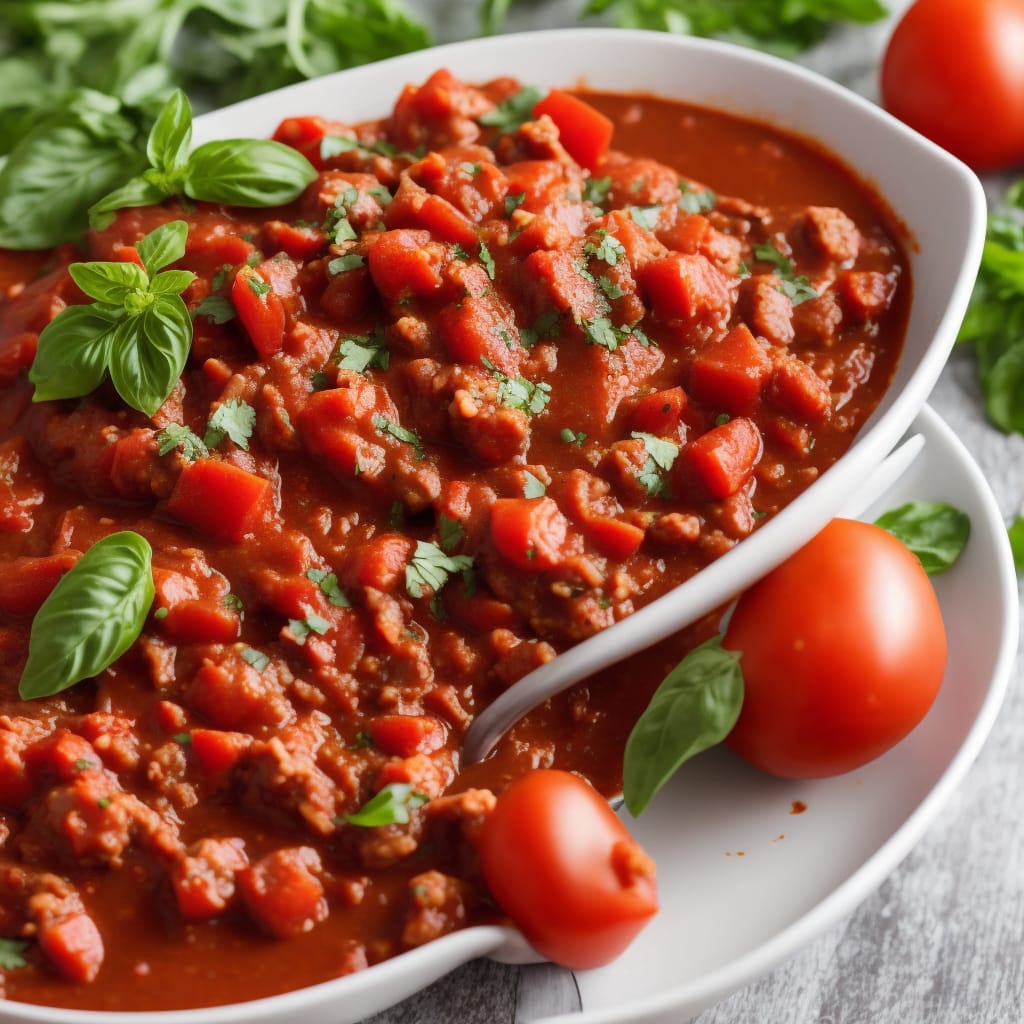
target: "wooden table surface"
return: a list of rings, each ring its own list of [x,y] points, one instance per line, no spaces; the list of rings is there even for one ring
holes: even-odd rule
[[[1002,711],[978,760],[939,819],[899,867],[858,909],[785,964],[695,1019],[695,1024],[1022,1024],[1024,1016],[1024,698],[1019,686],[1022,668],[1019,654]],[[1024,500],[1024,437],[998,434],[983,418],[970,358],[955,353],[930,401],[952,426],[985,472],[1007,521],[1018,513]],[[407,1002],[367,1020],[368,1024],[512,1024],[518,970],[484,960],[466,965]],[[878,63],[896,15],[909,0],[888,0],[893,17],[879,25],[841,29],[802,60],[811,67],[876,100]],[[528,0],[513,6],[508,27],[513,30],[574,26],[582,0]],[[425,0],[412,6],[434,18],[441,39],[472,35],[475,4],[452,0]],[[998,195],[1007,182],[995,178],[985,181],[991,195]]]

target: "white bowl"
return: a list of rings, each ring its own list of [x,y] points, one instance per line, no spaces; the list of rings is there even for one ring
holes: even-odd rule
[[[283,89],[197,119],[194,139],[269,135],[285,115],[320,114],[352,122],[385,115],[406,82],[419,82],[442,65],[468,81],[483,81],[505,74],[542,86],[588,84],[605,91],[648,93],[698,103],[758,119],[818,141],[871,183],[903,221],[909,233],[914,295],[904,350],[890,390],[847,454],[787,509],[700,575],[701,601],[713,608],[789,554],[842,508],[916,418],[944,365],[967,304],[980,256],[985,224],[985,200],[979,182],[964,166],[863,99],[799,67],[750,51],[705,41],[666,35],[598,29],[542,32],[491,38],[424,51]],[[359,973],[294,993],[239,1005],[195,1011],[98,1014],[0,1002],[0,1021],[58,1024],[199,1024],[348,1024],[402,999],[460,963],[482,953],[519,961],[532,955],[512,929],[474,927]],[[858,882],[845,885],[846,898],[817,904],[826,908],[786,931],[771,956],[712,964],[682,994],[672,986],[635,999],[643,1020],[672,1019],[717,998],[805,940],[884,876],[924,826],[901,802],[888,825],[898,826],[909,815],[913,826],[899,844],[869,845],[862,868],[840,857],[836,870]],[[975,673],[971,694],[988,694],[1004,665],[1005,626],[998,601],[992,606],[992,649],[1001,657]],[[751,795],[721,812],[739,831],[750,822],[750,807],[771,786],[752,774],[741,776]],[[982,535],[987,568],[1005,574],[982,485],[970,478],[977,505],[990,518]],[[616,644],[642,648],[663,625],[648,626],[640,613],[620,625]],[[702,925],[689,912],[683,921],[663,913],[655,935],[669,949],[683,932],[700,934]],[[735,779],[739,769],[725,758],[711,756],[700,771]],[[669,885],[680,865],[673,843],[662,853],[654,849]],[[631,1020],[628,1004],[585,1016],[588,1021]],[[988,707],[984,721],[991,721],[992,698],[971,699],[969,725]],[[950,758],[965,767],[969,757],[956,755],[965,742],[959,733],[951,739]],[[601,991],[601,979],[622,976],[591,971],[584,990]],[[953,770],[940,757],[938,774],[922,786],[925,793]],[[796,844],[780,844],[774,856],[785,859]],[[645,833],[657,819],[644,817]],[[834,872],[824,891],[833,891]],[[678,839],[690,841],[687,827]]]

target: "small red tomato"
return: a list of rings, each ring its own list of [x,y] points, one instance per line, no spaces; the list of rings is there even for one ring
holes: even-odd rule
[[[907,11],[891,36],[882,64],[881,89],[883,104],[891,113],[979,171],[1001,169],[1024,163],[1024,0],[917,0]]]
[[[934,701],[945,671],[947,642],[939,604],[929,579],[916,556],[885,529],[866,523],[836,518],[798,552],[741,596],[726,631],[723,647],[740,652],[745,691],[740,717],[725,743],[743,758],[768,773],[791,778],[826,777],[858,768],[890,749],[921,721]]]
[[[540,769],[518,778],[500,795],[493,811],[487,818],[479,838],[479,854],[485,881],[497,902],[541,955],[571,969],[588,969],[606,964],[622,953],[658,908],[654,864],[596,790],[578,776],[560,770]]]

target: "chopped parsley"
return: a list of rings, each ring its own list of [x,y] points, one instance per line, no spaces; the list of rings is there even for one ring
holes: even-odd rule
[[[262,672],[270,665],[270,658],[264,653],[254,648],[246,646],[242,649],[241,656],[244,661],[251,666],[258,672]]]
[[[696,214],[705,212],[713,208],[717,201],[717,195],[710,189],[694,189],[685,182],[680,182],[679,186],[682,194],[676,205],[686,213]]]
[[[245,280],[248,287],[256,296],[261,297],[265,295],[271,291],[271,285],[256,274],[251,274],[246,276]]]
[[[616,351],[620,345],[631,333],[627,328],[616,328],[608,317],[596,317],[583,322],[582,326],[587,343],[605,348],[610,352]]]
[[[347,824],[365,827],[379,827],[392,824],[407,824],[410,819],[410,811],[427,803],[429,799],[427,795],[415,790],[411,783],[391,783],[383,788],[357,811],[336,819],[336,824]]]
[[[332,276],[355,269],[363,266],[365,259],[362,255],[355,253],[349,253],[345,255],[337,257],[329,261],[327,269]]]
[[[526,498],[532,498],[543,497],[546,493],[546,487],[544,483],[528,470],[524,470],[523,496]]]
[[[230,321],[236,317],[235,307],[227,297],[211,294],[205,298],[190,312],[193,319],[201,316],[206,318],[211,324],[222,324]]]
[[[612,183],[609,175],[604,177],[598,178],[589,177],[584,183],[583,194],[583,199],[599,207],[606,201],[610,192]]]
[[[480,162],[465,162],[461,164],[461,169],[467,174],[472,177],[480,173],[482,166]]]
[[[523,192],[515,195],[507,195],[504,202],[505,216],[509,217],[525,200],[527,193]]]
[[[247,451],[249,447],[249,442],[255,426],[256,414],[252,406],[242,400],[232,399],[218,406],[209,419],[203,441],[208,448],[214,448],[227,436],[239,447]]]
[[[449,553],[457,547],[462,541],[464,534],[463,526],[459,519],[448,517],[442,513],[439,518],[438,527],[440,546],[445,553]]]
[[[376,327],[370,334],[361,336],[351,335],[342,339],[335,350],[332,357],[340,368],[362,373],[371,368],[388,369],[391,354],[386,346],[383,331]]]
[[[379,414],[374,414],[372,418],[372,424],[380,433],[391,436],[401,442],[411,445],[416,452],[417,457],[421,459],[425,458],[425,452],[422,442],[416,432],[392,422]]]
[[[513,132],[522,125],[535,119],[533,113],[533,108],[544,96],[543,91],[533,86],[527,86],[482,115],[478,120],[481,125],[497,128],[501,133]]]
[[[679,451],[678,444],[648,433],[633,431],[631,437],[642,441],[647,458],[637,479],[651,497],[664,495],[667,485],[664,474],[671,470]]]
[[[521,410],[530,415],[538,415],[545,409],[550,398],[551,385],[545,382],[535,383],[522,376],[512,378],[496,368],[487,357],[482,357],[482,362],[493,378],[499,382],[497,401],[506,407]]]
[[[427,591],[435,594],[445,585],[452,574],[469,573],[473,566],[473,558],[466,555],[451,556],[445,553],[440,546],[431,542],[418,541],[413,557],[405,571],[406,591],[412,599],[422,598]]]
[[[610,300],[614,300],[622,297],[626,294],[622,288],[611,278],[607,275],[601,275],[598,279],[598,284],[605,296]]]
[[[317,584],[321,592],[332,606],[346,608],[352,607],[349,600],[341,588],[336,573],[314,567],[307,570],[305,575],[308,579]]]
[[[233,593],[228,593],[223,597],[222,602],[223,605],[228,608],[236,611],[240,611],[244,609],[244,604],[241,598],[237,595]]]
[[[662,209],[661,203],[643,206],[632,206],[628,208],[632,220],[639,226],[647,230],[653,231],[657,226],[661,209]]]
[[[289,619],[288,624],[290,632],[298,645],[303,646],[310,634],[323,635],[330,629],[330,622],[320,616],[314,614],[310,614],[302,619]]]
[[[797,275],[792,261],[781,253],[772,242],[754,245],[753,254],[756,259],[771,263],[780,279],[779,290],[789,297],[794,306],[810,299],[817,298],[818,294],[808,278],[804,275]]]
[[[348,219],[352,207],[359,201],[359,191],[353,187],[349,187],[337,196],[322,225],[322,230],[331,242],[336,244],[346,241],[356,240],[359,236]]]
[[[526,348],[532,348],[539,340],[552,337],[557,334],[560,321],[560,314],[554,310],[546,310],[539,314],[531,327],[520,330],[520,341]]]
[[[157,433],[156,438],[158,445],[158,455],[163,456],[175,450],[180,450],[183,456],[191,463],[199,458],[208,456],[209,452],[205,443],[189,428],[179,423],[169,423]]]
[[[479,257],[490,280],[495,280],[495,263],[493,257],[485,243],[481,240],[479,248]]]
[[[581,431],[574,431],[570,428],[566,427],[561,430],[560,435],[561,440],[568,444],[575,444],[581,448],[588,435]]]
[[[624,246],[614,235],[610,234],[604,229],[598,229],[599,241],[585,243],[584,252],[597,258],[612,266],[616,266],[619,260],[627,255]]]

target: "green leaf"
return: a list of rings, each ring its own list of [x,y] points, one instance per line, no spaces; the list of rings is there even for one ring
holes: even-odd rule
[[[317,171],[304,156],[292,148],[270,140],[237,139],[208,142],[198,147],[192,154],[186,168],[184,190],[190,198],[219,203],[256,207],[280,205],[295,199],[316,177]]]
[[[97,230],[101,230],[113,223],[117,211],[124,208],[145,206],[159,204],[169,193],[143,176],[138,176],[131,179],[123,185],[108,193],[88,208],[88,218],[90,226]]]
[[[192,282],[196,276],[193,272],[184,270],[170,270],[157,274],[150,283],[150,291],[154,294],[164,294],[177,295],[184,291]]]
[[[240,448],[248,450],[256,419],[255,409],[243,400],[231,399],[219,406],[210,417],[203,442],[210,448],[217,447],[226,435]]]
[[[371,368],[387,369],[390,361],[390,354],[382,330],[376,329],[371,334],[362,336],[347,336],[340,341],[332,357],[340,368],[362,373]]]
[[[191,146],[192,130],[192,112],[190,103],[182,90],[176,89],[163,106],[149,134],[146,152],[152,166],[172,176],[186,164]]]
[[[875,524],[891,533],[916,555],[929,575],[936,575],[945,572],[955,564],[966,546],[971,532],[970,518],[966,513],[945,502],[928,502],[919,501],[907,503],[885,513],[875,520]]]
[[[27,963],[23,955],[29,946],[29,942],[8,938],[0,938],[0,969],[7,970],[13,970],[25,967]]]
[[[652,798],[686,760],[725,739],[738,719],[743,699],[743,683],[739,653],[725,650],[721,647],[722,636],[715,636],[689,653],[664,679],[630,734],[624,752],[623,789],[626,806],[634,817],[638,817]]]
[[[110,355],[109,373],[116,389],[127,404],[149,416],[153,416],[170,394],[184,367],[192,341],[192,322],[181,296],[157,295],[147,310],[123,320],[116,333]]]
[[[46,248],[76,237],[87,225],[87,208],[105,194],[134,176],[142,167],[141,157],[127,143],[135,131],[131,123],[118,115],[98,114],[89,118],[70,112],[44,121],[21,139],[0,171],[0,246],[17,250]]]
[[[115,333],[120,323],[121,311],[115,308],[89,304],[65,307],[41,332],[35,357],[28,378],[35,388],[32,400],[36,402],[85,396],[97,388],[105,378]]]
[[[203,316],[212,324],[222,324],[233,320],[238,315],[230,299],[219,295],[208,295],[190,312],[194,322],[196,317]]]
[[[540,89],[533,86],[527,86],[499,104],[479,118],[479,124],[496,128],[503,133],[514,131],[522,125],[534,119],[533,108],[546,94]]]
[[[546,493],[546,487],[542,481],[529,471],[525,469],[524,474],[523,496],[527,498],[535,498],[544,496]]]
[[[315,582],[330,604],[336,607],[349,608],[351,603],[341,588],[336,574],[322,569],[311,568],[306,571],[307,578]]]
[[[38,611],[32,623],[28,659],[19,684],[19,695],[25,700],[51,696],[83,680],[96,676],[124,654],[140,634],[154,596],[150,544],[137,533],[126,531],[107,536],[93,545],[59,582]]]
[[[99,302],[121,307],[130,293],[147,288],[149,283],[146,273],[134,263],[116,261],[72,263],[68,268],[71,276],[80,289],[91,298]]]
[[[818,293],[805,275],[797,275],[792,261],[781,253],[771,242],[754,245],[753,252],[756,259],[771,263],[780,280],[779,290],[789,297],[795,307],[805,301],[818,297]]]
[[[1024,516],[1017,516],[1008,528],[1008,534],[1015,567],[1018,574],[1024,574]]]
[[[649,495],[655,496],[662,495],[666,488],[665,474],[671,470],[679,451],[678,444],[648,433],[633,431],[631,437],[642,441],[647,458],[637,478]]]
[[[188,224],[183,220],[175,220],[163,224],[151,231],[138,243],[136,248],[148,274],[152,275],[184,256],[187,244]]]
[[[413,557],[405,571],[406,591],[412,599],[421,599],[427,591],[435,594],[441,590],[452,574],[469,572],[473,565],[473,557],[466,555],[450,556],[439,545],[430,542],[418,541]]]
[[[338,824],[349,824],[364,827],[378,827],[393,824],[407,824],[410,819],[410,811],[427,803],[429,798],[424,794],[416,791],[410,783],[391,783],[382,789],[356,812],[339,819]]]
[[[438,528],[440,547],[445,553],[449,553],[461,544],[464,536],[464,530],[461,520],[453,518],[441,513],[439,517]]]
[[[378,413],[372,416],[372,424],[380,433],[394,437],[398,441],[411,445],[414,449],[418,458],[425,458],[425,451],[421,440],[415,431],[401,426],[390,421]]]
[[[185,458],[190,462],[195,461],[199,458],[208,456],[209,452],[205,444],[190,428],[178,423],[169,423],[157,433],[156,438],[158,445],[158,455],[163,456],[175,450],[180,450]]]

